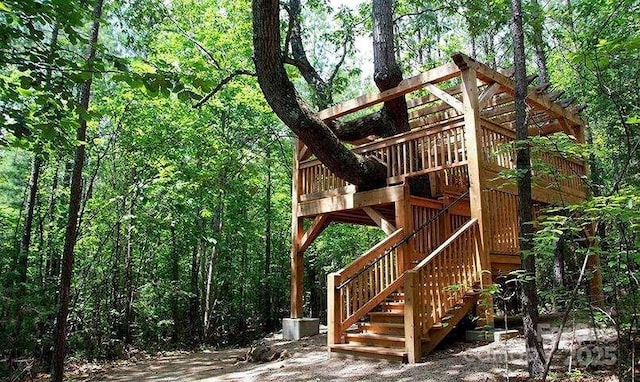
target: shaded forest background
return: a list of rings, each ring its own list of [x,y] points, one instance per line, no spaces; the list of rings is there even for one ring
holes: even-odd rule
[[[93,5],[78,1],[1,0],[0,9],[0,281],[0,375],[6,373],[11,359],[34,356],[47,365],[52,355],[74,155],[80,145],[85,151],[68,327],[68,352],[89,359],[123,358],[129,348],[159,349],[240,344],[279,327],[279,319],[288,315],[292,134],[271,113],[253,75],[250,2],[216,0],[163,2],[155,0],[106,1],[102,11],[95,63],[89,66],[84,58],[89,42]],[[582,114],[589,124],[589,145],[570,149],[591,161],[591,177],[586,180],[596,198],[578,206],[563,206],[562,215],[542,221],[536,243],[542,308],[548,312],[564,305],[585,254],[601,250],[607,309],[592,311],[586,297],[577,304],[595,318],[627,334],[637,321],[640,212],[639,172],[640,124],[640,4],[631,0],[531,1],[524,2],[528,70],[551,82],[551,91],[565,91],[561,98],[589,105]],[[406,77],[448,61],[450,54],[460,50],[494,67],[511,67],[510,3],[503,0],[420,1],[397,0],[394,7],[397,56]],[[307,53],[321,77],[330,78],[331,98],[337,102],[374,89],[362,43],[367,43],[371,28],[370,4],[348,7],[316,0],[304,2],[299,20]],[[332,225],[305,254],[306,314],[325,319],[326,274],[343,266],[377,241],[382,234],[373,228]],[[323,104],[293,65],[288,73],[311,104]],[[587,245],[575,236],[583,224],[598,223],[599,239]],[[84,107],[77,96],[88,81],[92,85],[90,107]],[[86,139],[77,139],[78,120],[88,123]],[[282,30],[288,29],[287,12],[282,12]],[[566,264],[558,268],[559,255]]]

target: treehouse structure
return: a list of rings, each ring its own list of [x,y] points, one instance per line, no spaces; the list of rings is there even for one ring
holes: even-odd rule
[[[300,141],[296,144],[293,177],[293,240],[291,260],[291,319],[301,319],[303,307],[303,253],[330,222],[337,222],[378,226],[387,234],[385,238],[341,270],[328,276],[328,348],[330,353],[341,353],[416,362],[432,350],[465,315],[474,308],[485,322],[492,324],[492,304],[479,304],[481,288],[492,282],[492,277],[520,268],[516,184],[499,175],[506,170],[515,170],[514,82],[509,71],[499,72],[462,54],[455,54],[452,62],[403,81],[397,87],[384,92],[365,95],[319,112],[319,117],[328,122],[406,94],[411,131],[386,138],[350,142],[354,151],[364,156],[373,156],[387,166],[386,187],[363,191],[334,175]],[[574,203],[588,196],[583,181],[588,171],[586,163],[565,153],[548,151],[536,156],[555,170],[550,173],[534,173],[533,197],[535,210],[551,204]],[[527,121],[530,135],[544,136],[556,133],[563,133],[582,143],[584,122],[578,115],[580,107],[571,107],[543,87],[529,87],[527,98]]]

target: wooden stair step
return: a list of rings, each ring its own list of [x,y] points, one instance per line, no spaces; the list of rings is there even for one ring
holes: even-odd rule
[[[347,334],[346,341],[350,344],[358,344],[372,346],[376,347],[399,348],[405,349],[405,340],[404,336],[399,336],[389,335],[370,333],[358,333],[354,334]]]
[[[383,311],[400,312],[404,312],[404,302],[399,302],[395,301],[393,302],[384,302],[379,305],[380,307]]]
[[[382,347],[368,346],[360,346],[349,344],[335,344],[329,346],[329,352],[334,353],[339,353],[356,356],[371,358],[376,358],[396,361],[403,362],[407,362],[407,352],[403,349],[395,349]]]
[[[369,315],[371,322],[382,323],[404,323],[404,313],[396,312],[370,312]]]
[[[366,323],[362,323],[359,325],[361,331],[371,333],[379,334],[383,334],[404,335],[404,323],[384,323],[368,322]]]

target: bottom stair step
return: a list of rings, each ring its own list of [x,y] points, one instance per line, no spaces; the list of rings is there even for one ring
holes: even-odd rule
[[[394,349],[382,347],[366,346],[361,346],[350,344],[334,344],[329,347],[329,351],[332,353],[338,353],[362,357],[374,358],[405,362],[407,361],[407,352],[403,349]]]
[[[399,336],[389,335],[370,333],[361,333],[357,334],[349,333],[346,337],[347,342],[350,344],[355,344],[372,346],[377,347],[398,348],[405,349],[405,340],[404,336]]]

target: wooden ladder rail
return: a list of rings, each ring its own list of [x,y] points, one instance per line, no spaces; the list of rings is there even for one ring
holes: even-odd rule
[[[405,295],[405,341],[407,348],[409,362],[414,363],[422,357],[422,339],[426,337],[435,324],[440,323],[447,312],[455,306],[474,286],[481,282],[482,274],[479,246],[478,220],[474,218],[458,229],[455,233],[415,267],[405,273],[404,291]]]

